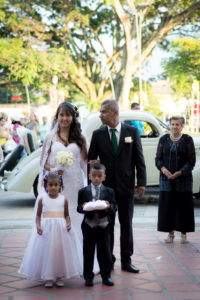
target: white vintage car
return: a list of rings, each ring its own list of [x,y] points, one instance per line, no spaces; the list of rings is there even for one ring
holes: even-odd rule
[[[141,121],[143,124],[144,131],[141,137],[147,172],[147,186],[159,186],[159,172],[155,166],[155,158],[158,141],[161,136],[169,131],[168,126],[158,119],[151,113],[142,111],[120,111],[120,121],[124,122],[134,120]],[[39,159],[40,161],[41,147],[27,156],[22,157],[14,168],[9,171],[4,170],[4,175],[1,179],[0,185],[2,189],[8,191],[31,192],[32,188],[36,196],[37,195],[38,181]],[[200,136],[195,136],[193,137],[196,150],[196,164],[193,173],[193,194],[200,194]],[[99,113],[94,113],[89,116],[83,124],[83,132],[86,136],[89,144],[91,138],[92,132],[102,126],[101,122],[99,118]]]

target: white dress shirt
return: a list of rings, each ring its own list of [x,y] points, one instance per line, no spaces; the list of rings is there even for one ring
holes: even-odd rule
[[[98,199],[100,199],[100,192],[101,184],[95,187],[91,182],[91,187],[93,199],[92,201],[95,201],[96,191],[96,189],[94,188],[98,187],[99,189],[99,193],[98,197],[99,195]]]
[[[117,138],[117,142],[119,146],[120,135],[121,133],[121,122],[119,122],[117,126],[114,128],[116,129],[115,133]],[[108,130],[110,138],[111,138],[111,133],[110,129],[115,129],[110,127],[110,126],[106,126],[108,127]]]

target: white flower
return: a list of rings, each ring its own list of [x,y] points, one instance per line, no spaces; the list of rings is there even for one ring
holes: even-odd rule
[[[67,168],[71,166],[73,164],[74,160],[74,156],[72,152],[68,151],[59,151],[56,153],[55,160],[56,164],[61,167]]]
[[[125,143],[132,143],[133,141],[132,137],[130,136],[126,137],[125,138]]]

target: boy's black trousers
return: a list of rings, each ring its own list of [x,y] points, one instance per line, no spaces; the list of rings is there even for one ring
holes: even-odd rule
[[[106,279],[110,277],[110,275],[112,267],[112,258],[110,248],[110,236],[109,225],[104,228],[98,226],[98,227],[91,228],[90,226],[83,221],[82,225],[83,239],[83,273],[84,279],[93,279],[94,275],[93,270],[94,261],[95,247],[96,245],[97,251],[97,259],[99,264],[100,270],[100,272],[102,279]]]

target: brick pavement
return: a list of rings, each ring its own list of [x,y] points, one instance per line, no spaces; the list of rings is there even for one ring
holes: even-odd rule
[[[190,233],[188,236],[190,243],[184,245],[180,244],[180,234],[176,233],[175,243],[171,244],[162,243],[167,234],[160,233],[155,230],[138,229],[134,230],[135,250],[133,258],[133,262],[140,270],[140,274],[131,274],[120,269],[119,250],[119,230],[117,227],[116,234],[115,253],[117,257],[117,261],[112,276],[115,283],[115,287],[108,287],[101,284],[101,279],[99,275],[95,277],[95,283],[94,287],[85,287],[83,279],[77,278],[66,280],[63,288],[54,287],[51,289],[46,289],[39,283],[26,280],[23,276],[18,274],[17,270],[20,264],[29,235],[30,230],[0,230],[0,300],[60,300],[67,299],[88,300],[109,299],[113,298],[116,300],[151,300],[180,299],[185,300],[200,299],[200,238],[199,229],[194,233]]]

